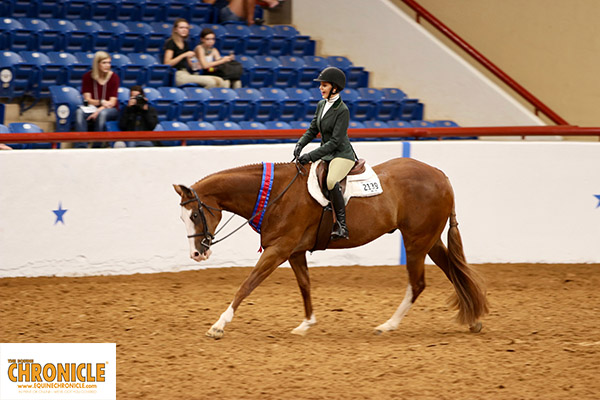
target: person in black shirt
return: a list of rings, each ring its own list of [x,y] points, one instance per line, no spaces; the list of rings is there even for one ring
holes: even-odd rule
[[[138,85],[130,87],[130,97],[128,103],[121,116],[119,123],[119,127],[121,131],[153,131],[158,123],[158,115],[156,109],[148,104],[148,101],[144,94],[142,87]],[[139,142],[128,142],[127,147],[148,147],[159,143],[147,141],[141,141]]]

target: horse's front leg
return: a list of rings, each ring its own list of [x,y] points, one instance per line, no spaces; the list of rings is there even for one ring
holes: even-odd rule
[[[310,327],[316,323],[316,318],[315,318],[312,306],[310,288],[310,281],[306,258],[306,253],[303,251],[298,253],[294,253],[289,259],[290,264],[294,272],[303,298],[305,313],[305,318],[301,324],[290,332],[293,334],[304,335],[308,332]]]
[[[224,335],[224,329],[227,324],[232,321],[235,312],[243,300],[258,286],[280,265],[288,258],[277,246],[272,246],[265,249],[258,262],[252,271],[239,288],[236,293],[232,302],[227,309],[220,317],[218,321],[207,331],[206,335],[216,339],[221,339]]]

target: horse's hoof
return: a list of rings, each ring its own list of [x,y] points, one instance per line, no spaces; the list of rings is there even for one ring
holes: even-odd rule
[[[383,330],[375,328],[377,329],[374,330],[374,334],[380,336],[378,335],[382,335],[384,332]]]
[[[224,332],[223,329],[211,328],[206,332],[206,336],[213,338],[217,340],[222,338],[224,336]]]
[[[469,327],[470,332],[475,333],[479,333],[482,329],[482,323],[479,321]]]
[[[296,328],[292,330],[291,333],[292,334],[300,336],[306,336],[308,332],[308,329],[302,329]]]

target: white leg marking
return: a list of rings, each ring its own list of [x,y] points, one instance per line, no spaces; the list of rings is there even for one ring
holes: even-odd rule
[[[222,313],[219,319],[209,330],[206,335],[213,338],[218,339],[222,338],[224,334],[224,329],[227,323],[231,322],[234,316],[234,312],[231,303],[224,313]]]
[[[313,313],[310,318],[309,320],[305,319],[303,321],[300,325],[291,331],[292,334],[300,335],[302,336],[306,335],[310,327],[314,325],[316,322],[316,318]]]
[[[402,319],[406,314],[409,310],[412,305],[412,300],[413,294],[411,285],[409,284],[404,298],[400,305],[390,319],[376,328],[375,329],[377,333],[380,333],[397,329]]]

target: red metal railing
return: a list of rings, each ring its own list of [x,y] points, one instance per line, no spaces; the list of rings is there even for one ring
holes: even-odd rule
[[[541,112],[558,125],[570,125],[566,121],[557,114],[536,97],[515,81],[503,71],[479,52],[463,39],[434,16],[418,3],[413,0],[401,0],[417,13],[417,22],[422,17],[438,30],[452,41],[503,82],[515,91],[532,105],[534,106],[536,115]]]
[[[152,140],[224,140],[247,139],[297,139],[306,131],[301,129],[278,129],[274,130],[225,130],[203,131],[150,131],[128,132],[66,132],[44,133],[17,133],[0,135],[1,141],[5,143],[77,142],[86,141],[129,141]],[[509,136],[595,136],[600,139],[600,127],[578,127],[561,125],[563,126],[526,126],[504,127],[450,127],[428,128],[391,128],[369,129],[349,129],[349,137],[354,138],[429,138],[462,137]]]

